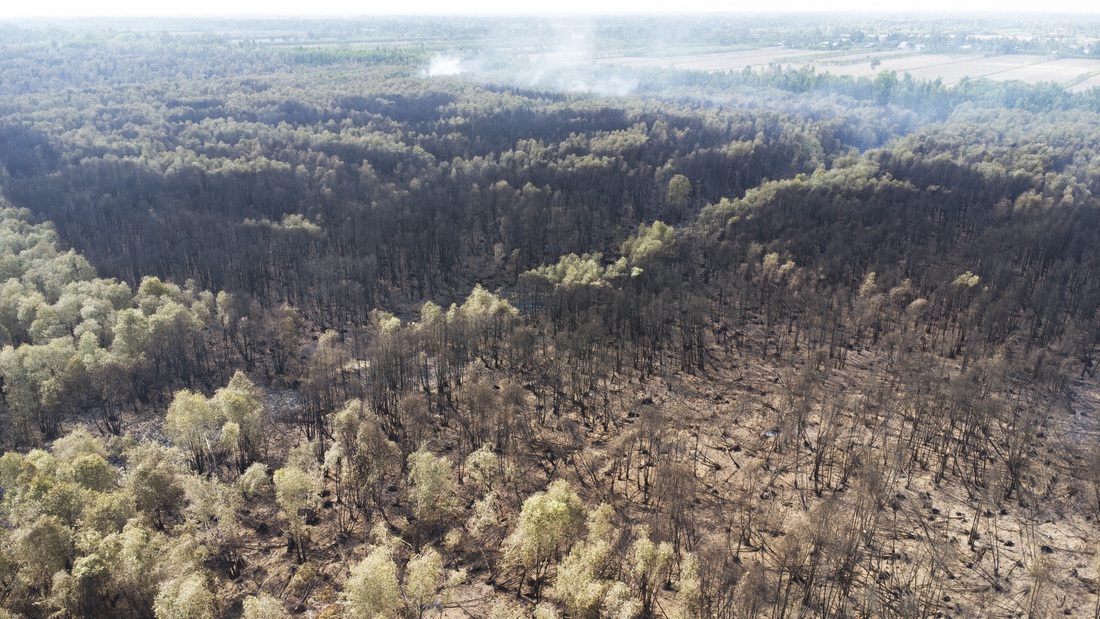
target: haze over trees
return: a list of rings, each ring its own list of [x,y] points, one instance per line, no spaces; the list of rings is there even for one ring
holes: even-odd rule
[[[531,46],[516,51],[490,20],[392,19],[374,22],[248,21],[0,29],[0,617],[616,617],[873,617],[1090,616],[1100,605],[1096,362],[1100,343],[1100,110],[1096,91],[974,80],[951,87],[886,73],[869,80],[777,67],[710,73],[572,65],[573,86],[520,79],[553,44],[536,20],[513,20]],[[843,26],[830,20],[777,24],[764,16],[747,26],[682,20],[667,26],[669,46],[807,45]],[[943,48],[980,42],[1084,56],[1079,28],[1036,23],[1033,38],[965,33],[966,24],[933,22],[921,38]],[[620,54],[663,25],[637,18],[595,22],[593,38]],[[902,26],[888,20],[848,25],[843,49],[887,50]],[[430,75],[440,53],[459,54],[462,75]]]

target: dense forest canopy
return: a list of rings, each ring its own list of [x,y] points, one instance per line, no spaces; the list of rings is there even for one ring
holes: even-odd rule
[[[602,56],[682,54],[776,46],[884,53],[913,40],[935,52],[1097,55],[1086,22],[723,17],[719,20],[635,18],[565,21],[411,18],[67,23],[0,27],[0,619],[11,617],[529,617],[877,617],[1092,616],[1100,605],[1100,455],[1096,369],[1100,329],[1100,91],[987,80],[924,81],[885,70],[872,79],[780,67],[704,72],[560,60],[578,39]]]

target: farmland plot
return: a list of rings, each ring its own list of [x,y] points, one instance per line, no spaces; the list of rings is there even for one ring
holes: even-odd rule
[[[1054,82],[1077,91],[1100,85],[1100,65],[1100,60],[1086,59],[1056,59],[1035,55],[1013,55],[987,56],[892,52],[851,53],[840,55],[834,53],[776,47],[757,50],[725,53],[690,54],[661,57],[620,57],[600,59],[598,63],[635,67],[653,67],[708,71],[739,71],[747,67],[760,71],[774,64],[789,68],[811,67],[820,73],[861,77],[873,77],[882,71],[894,71],[900,76],[907,73],[917,80],[942,80],[945,85],[955,85],[965,78],[973,79],[1016,80],[1028,83]]]

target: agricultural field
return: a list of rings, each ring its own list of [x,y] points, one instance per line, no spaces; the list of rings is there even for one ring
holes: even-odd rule
[[[720,71],[741,70],[748,66],[755,70],[765,68],[774,63],[786,64],[804,60],[815,52],[776,47],[753,50],[732,52],[687,54],[671,56],[651,57],[619,57],[599,59],[598,63],[618,66],[668,68],[708,71]]]
[[[1094,75],[1079,82],[1069,89],[1074,92],[1083,92],[1092,88],[1100,86],[1100,75]]]
[[[915,79],[924,80],[942,79],[945,85],[951,86],[966,78],[972,79],[1015,80],[1027,83],[1055,82],[1074,91],[1081,91],[1100,84],[1100,60],[1073,58],[1053,58],[1035,55],[1007,55],[987,56],[956,54],[935,54],[918,52],[870,52],[863,54],[825,52],[774,47],[765,49],[724,53],[693,54],[659,57],[621,57],[600,59],[599,63],[633,67],[651,67],[709,71],[740,71],[749,66],[752,70],[762,70],[774,64],[787,68],[811,67],[820,72],[859,77],[873,77],[882,71],[892,70],[901,75],[908,73]]]

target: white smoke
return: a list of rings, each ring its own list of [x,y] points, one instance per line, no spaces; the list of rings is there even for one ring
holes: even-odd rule
[[[555,86],[568,92],[590,93],[600,96],[625,96],[630,94],[638,87],[638,80],[620,75],[609,74],[606,70],[600,74],[580,74],[576,73],[563,79],[550,80],[548,85]]]
[[[480,83],[501,84],[574,93],[586,93],[601,96],[624,96],[632,93],[638,88],[638,79],[628,71],[616,67],[596,63],[601,51],[596,46],[595,25],[570,21],[560,21],[549,24],[549,42],[517,40],[497,44],[495,53],[472,58],[449,54],[438,54],[431,59],[427,68],[420,73],[425,77],[450,76],[462,75]]]
[[[638,87],[638,80],[613,67],[592,64],[591,60],[553,55],[521,57],[507,62],[488,62],[466,59],[451,55],[438,55],[431,60],[428,67],[421,72],[422,77],[433,77],[465,75],[479,82],[510,84],[526,88],[534,88],[576,93],[586,93],[602,96],[624,96],[632,93]]]
[[[456,56],[446,55],[438,55],[432,58],[426,71],[426,76],[442,76],[457,75],[464,72],[463,59]]]

